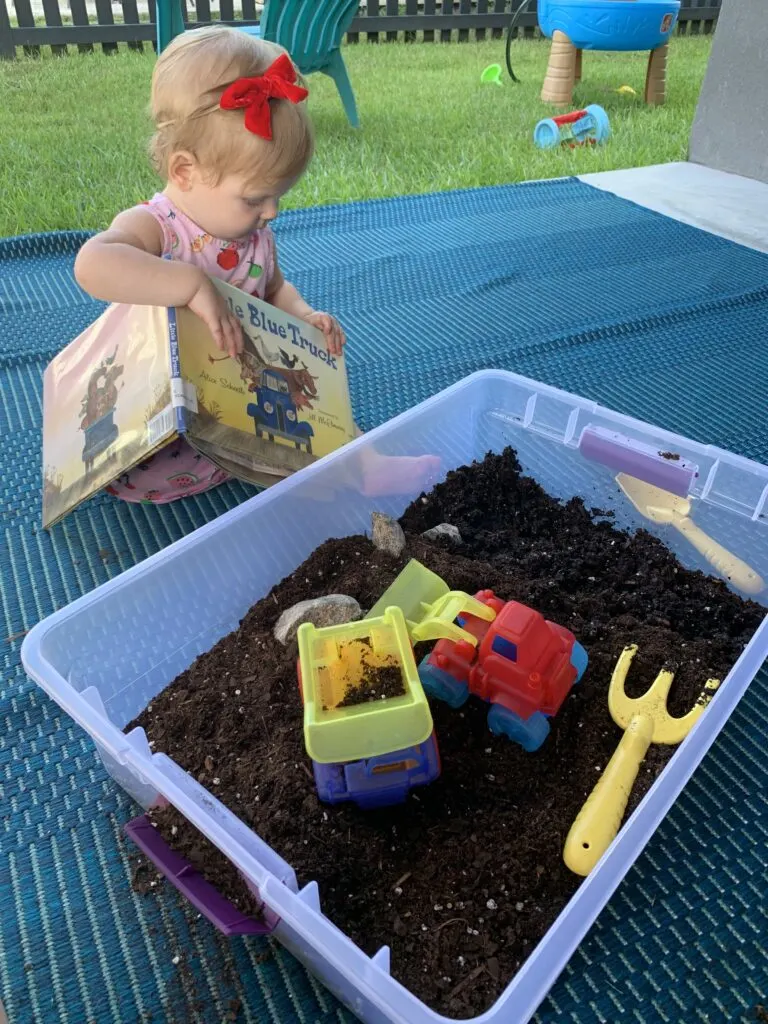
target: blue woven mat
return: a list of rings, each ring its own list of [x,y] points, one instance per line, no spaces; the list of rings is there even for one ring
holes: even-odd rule
[[[347,326],[353,396],[360,424],[369,428],[481,366],[506,367],[759,460],[768,462],[768,259],[570,180],[362,204],[286,214],[278,227],[282,264],[311,302],[335,312]],[[20,636],[40,618],[246,498],[252,491],[238,483],[166,508],[127,505],[99,496],[47,535],[39,529],[41,376],[48,359],[100,312],[71,280],[73,257],[84,236],[75,233],[0,241],[1,610],[0,757],[0,994],[12,1024],[218,1023],[237,1012],[238,1021],[319,1024],[353,1019],[278,946],[262,940],[224,940],[166,889],[159,899],[134,895],[120,826],[137,810],[105,774],[90,742],[24,675],[19,664]],[[768,676],[764,669],[713,750],[538,1012],[538,1022],[749,1022],[768,998],[768,767]]]

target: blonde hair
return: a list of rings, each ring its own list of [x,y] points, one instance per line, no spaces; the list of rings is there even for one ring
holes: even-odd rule
[[[165,179],[173,152],[186,151],[192,154],[211,184],[216,185],[228,174],[242,174],[264,183],[272,184],[299,177],[310,163],[314,147],[313,134],[305,103],[294,104],[286,100],[271,100],[272,140],[263,139],[244,128],[244,110],[220,110],[219,101],[225,88],[239,78],[261,75],[283,51],[279,46],[222,25],[187,32],[177,36],[158,58],[152,78],[150,111],[156,127],[150,145],[150,153],[155,169]]]

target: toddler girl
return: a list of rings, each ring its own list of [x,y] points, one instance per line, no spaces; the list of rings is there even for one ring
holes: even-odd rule
[[[180,34],[158,58],[152,79],[151,110],[156,129],[151,144],[152,161],[167,185],[149,201],[119,214],[107,230],[86,241],[75,262],[75,276],[83,289],[103,301],[142,305],[187,306],[207,324],[219,349],[234,357],[242,351],[241,328],[208,278],[220,278],[321,329],[331,354],[339,354],[345,342],[344,330],[331,314],[313,309],[281,274],[270,224],[277,215],[280,199],[304,174],[313,153],[313,133],[304,102],[308,93],[298,82],[295,67],[281,48],[235,29],[212,27]],[[110,486],[111,493],[125,500],[163,502],[203,492],[227,479],[227,475],[180,438]],[[367,451],[362,468],[368,492],[413,491],[438,467],[436,459],[385,459]]]

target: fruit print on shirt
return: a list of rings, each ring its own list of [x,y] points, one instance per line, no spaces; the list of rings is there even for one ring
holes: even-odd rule
[[[207,244],[208,245],[213,239],[210,234],[205,233],[195,237],[191,243],[192,251],[195,253],[201,253]]]
[[[210,276],[220,278],[252,295],[265,300],[273,265],[273,242],[271,230],[267,227],[254,232],[246,238],[231,240],[218,238],[193,221],[163,194],[158,194],[144,205],[162,226],[164,240],[163,256],[197,266]]]
[[[239,260],[239,255],[237,249],[237,243],[233,242],[221,249],[217,257],[217,264],[226,271],[232,271],[238,266]]]

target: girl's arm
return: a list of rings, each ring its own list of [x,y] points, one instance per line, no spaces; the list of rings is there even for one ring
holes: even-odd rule
[[[149,212],[136,207],[118,215],[107,230],[88,240],[79,252],[75,264],[75,276],[81,287],[95,298],[108,302],[172,307],[186,305],[206,323],[219,349],[233,356],[242,350],[242,337],[240,325],[201,268],[176,261],[162,259],[163,240],[161,227]]]
[[[328,313],[314,310],[302,297],[294,285],[285,280],[278,264],[276,251],[275,253],[274,272],[265,295],[266,301],[292,316],[302,319],[321,330],[324,334],[329,351],[333,355],[340,355],[346,340],[344,332],[338,321]]]

